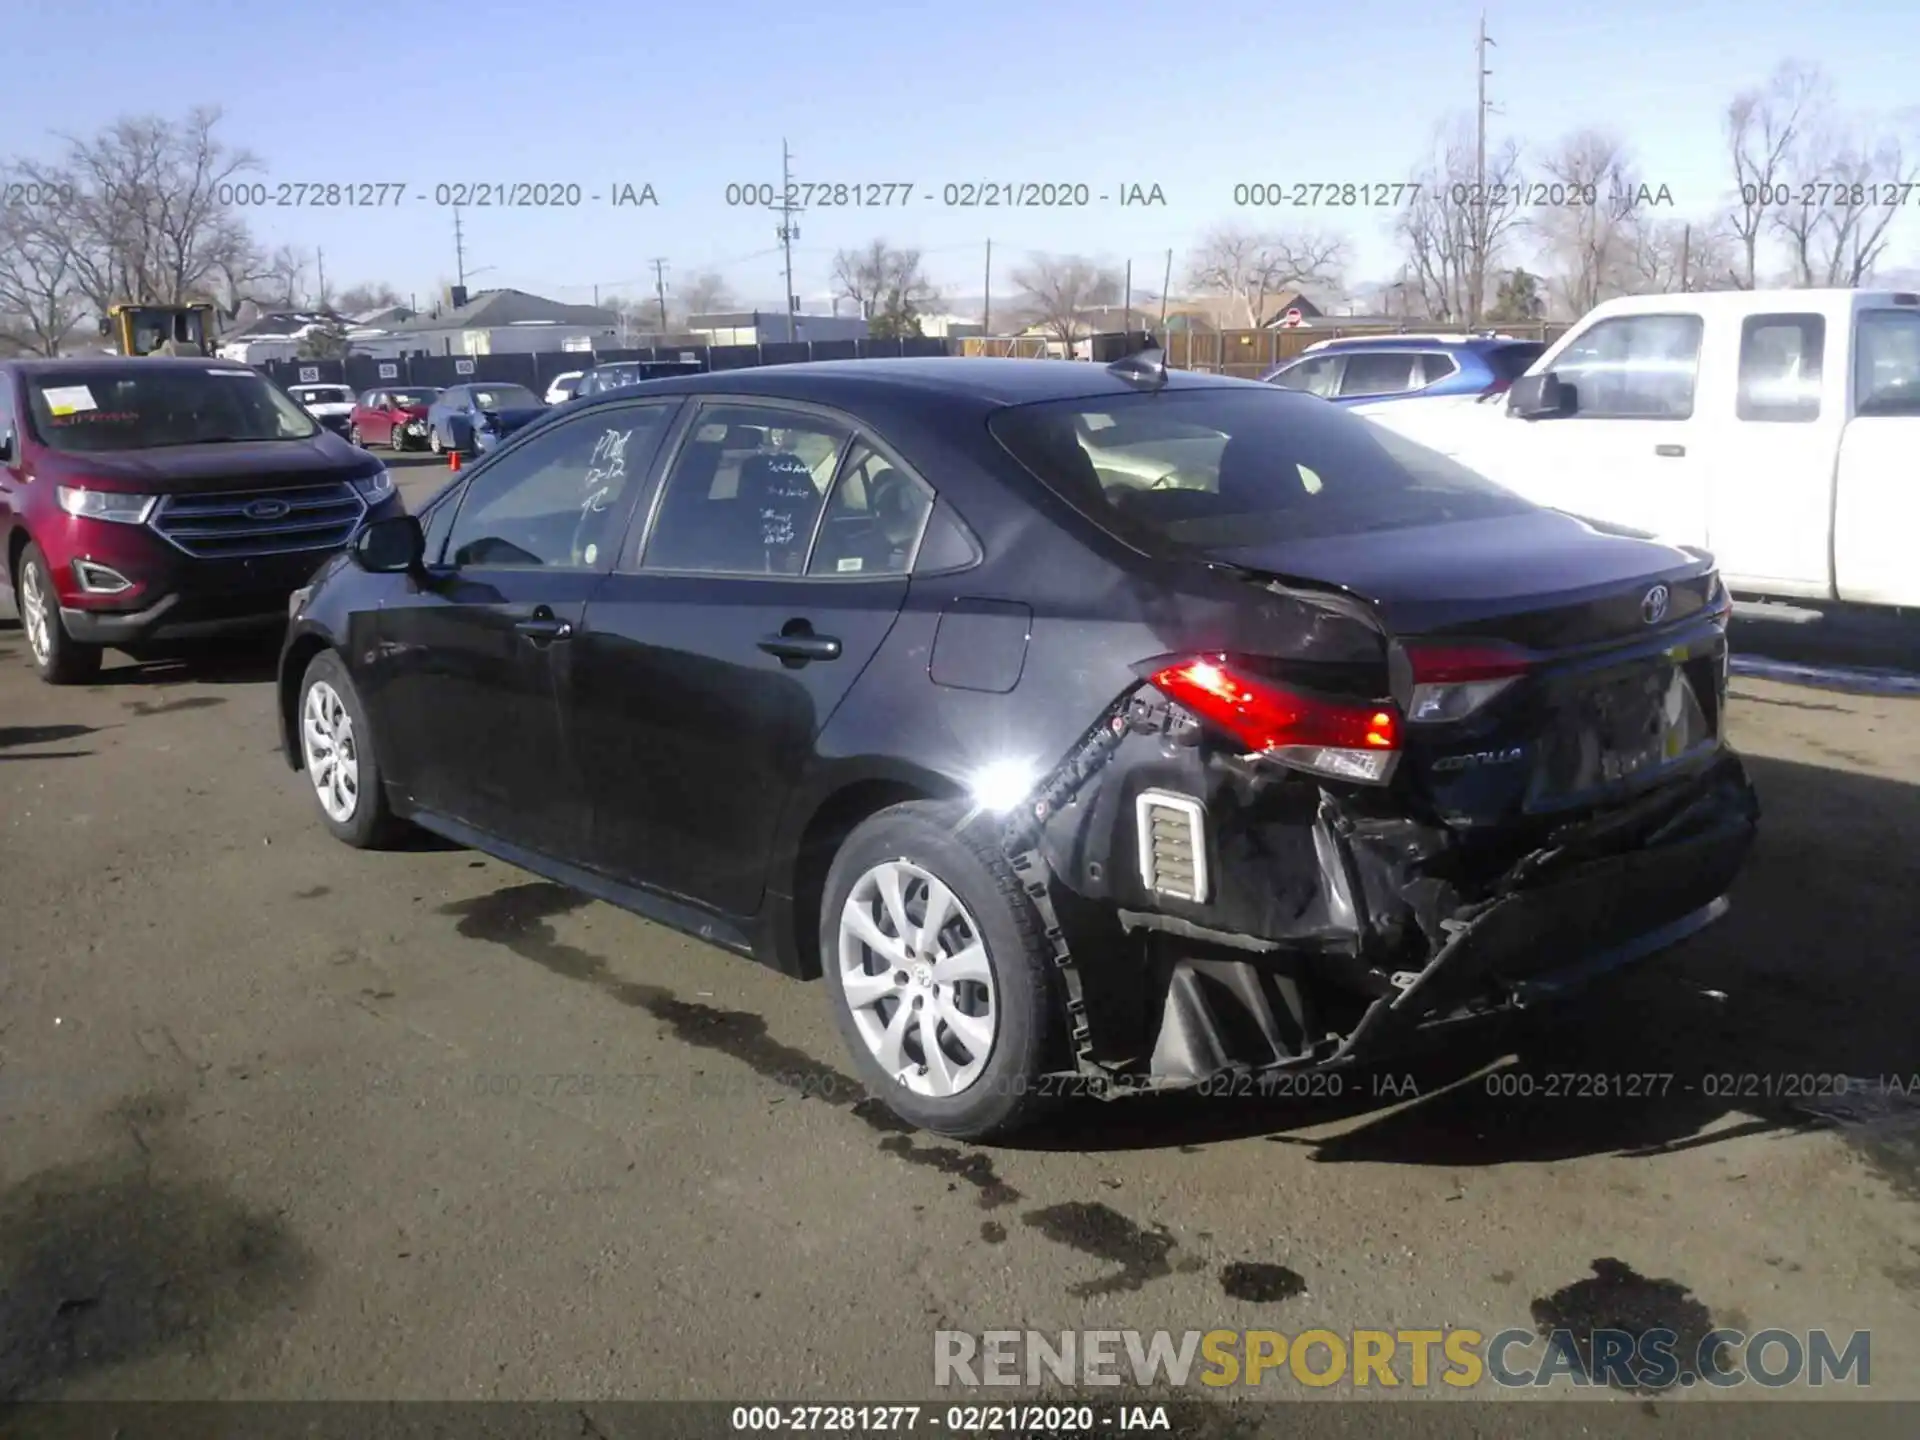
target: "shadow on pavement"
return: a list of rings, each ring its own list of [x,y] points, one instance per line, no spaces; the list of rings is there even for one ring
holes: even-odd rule
[[[0,1193],[0,1403],[57,1395],[64,1385],[110,1367],[177,1350],[205,1354],[224,1337],[301,1297],[311,1282],[316,1264],[279,1215],[251,1208],[211,1177],[193,1175],[170,1141],[182,1105],[175,1095],[149,1094],[131,1097],[102,1116],[113,1149],[87,1161],[41,1170]]]

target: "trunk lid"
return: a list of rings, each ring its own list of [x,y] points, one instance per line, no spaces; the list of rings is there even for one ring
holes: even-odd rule
[[[1407,720],[1395,786],[1451,825],[1500,826],[1618,803],[1706,760],[1719,749],[1726,670],[1726,603],[1710,558],[1552,511],[1535,511],[1495,518],[1209,550],[1208,558],[1281,581],[1333,587],[1369,605],[1388,634],[1388,687]]]

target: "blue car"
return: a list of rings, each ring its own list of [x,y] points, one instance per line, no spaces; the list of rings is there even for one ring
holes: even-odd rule
[[[478,382],[447,387],[433,402],[427,414],[429,448],[437,455],[452,451],[468,457],[485,453],[495,447],[508,435],[546,412],[546,403],[531,390],[519,384]]]
[[[1263,375],[1260,379],[1286,388],[1303,390],[1341,404],[1446,396],[1492,396],[1503,394],[1547,348],[1544,342],[1489,336],[1396,334],[1324,340]]]

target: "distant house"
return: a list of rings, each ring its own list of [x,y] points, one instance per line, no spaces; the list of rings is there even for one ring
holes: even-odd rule
[[[789,339],[788,316],[778,311],[766,312],[756,310],[744,312],[721,312],[692,315],[686,323],[686,330],[706,344],[723,346],[783,343]],[[866,339],[871,334],[868,321],[860,317],[796,313],[792,317],[792,339],[796,341],[825,341]]]
[[[951,313],[919,314],[920,333],[925,337],[950,338],[979,337],[986,333],[981,320],[977,314],[971,317]]]
[[[1260,328],[1280,328],[1284,326],[1289,310],[1299,310],[1302,324],[1308,324],[1324,318],[1322,309],[1305,296],[1296,291],[1289,291],[1272,298],[1267,304],[1267,314]]]
[[[568,351],[616,347],[620,333],[620,319],[613,311],[595,306],[567,304],[513,289],[484,290],[470,296],[463,287],[449,287],[439,308],[384,328],[378,346],[368,345],[368,353],[480,356],[491,354]]]

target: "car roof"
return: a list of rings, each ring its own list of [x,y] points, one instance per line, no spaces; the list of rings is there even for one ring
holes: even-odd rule
[[[1102,365],[1085,362],[978,357],[913,357],[801,362],[664,377],[585,398],[583,405],[630,400],[641,394],[730,393],[831,404],[838,400],[906,399],[938,395],[968,398],[988,407],[1136,393],[1138,388]],[[1171,369],[1167,371],[1167,389],[1261,388],[1256,382]]]
[[[145,373],[158,365],[184,371],[218,369],[229,371],[244,370],[257,375],[261,372],[240,362],[222,360],[215,357],[191,357],[102,355],[96,358],[83,356],[52,358],[16,357],[3,362],[7,367],[29,376],[52,376],[84,370],[93,373]]]
[[[1431,349],[1436,348],[1475,349],[1520,344],[1542,344],[1546,342],[1519,336],[1449,336],[1437,334],[1396,334],[1383,336],[1337,337],[1309,347],[1312,353],[1320,354],[1336,349]]]

